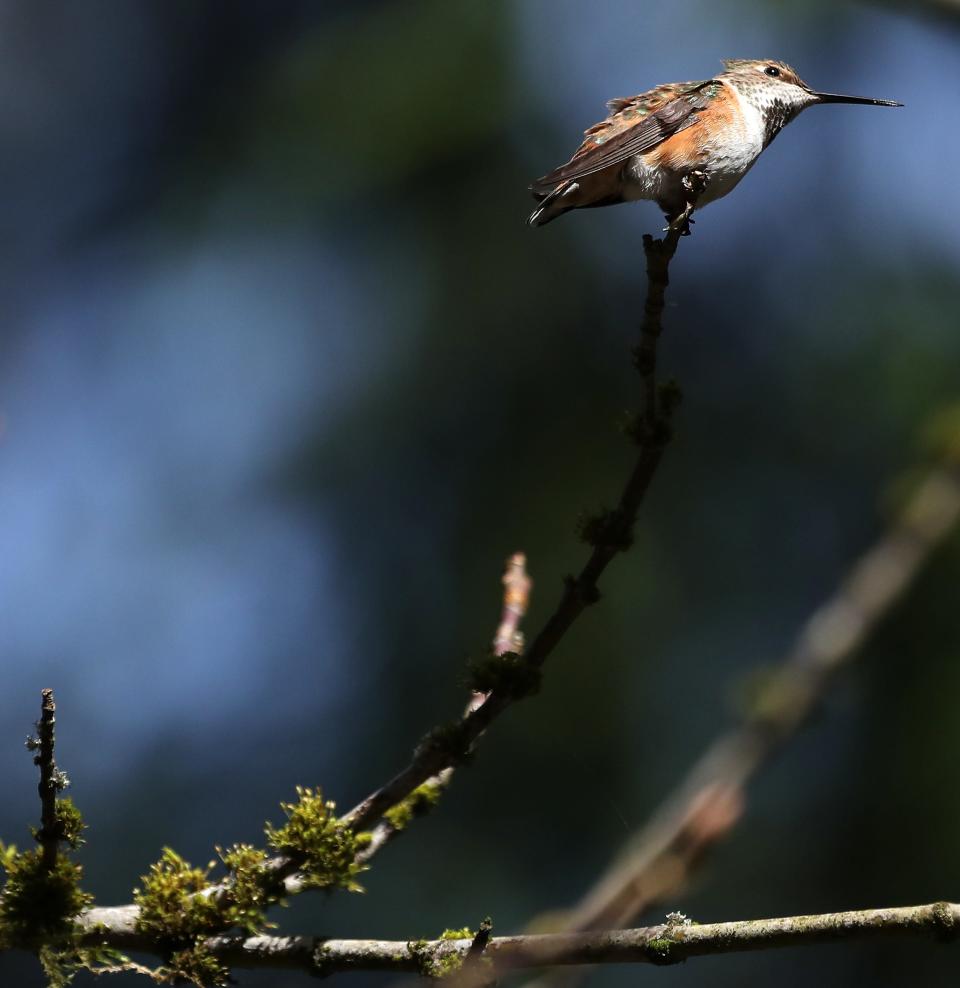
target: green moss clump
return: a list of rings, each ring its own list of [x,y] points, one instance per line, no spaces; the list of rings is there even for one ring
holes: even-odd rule
[[[166,962],[156,973],[157,980],[171,984],[186,981],[203,988],[215,988],[229,983],[229,971],[202,943],[207,936],[238,926],[248,931],[255,929],[256,920],[263,917],[262,904],[249,902],[246,877],[243,881],[244,892],[237,899],[232,888],[220,896],[199,894],[210,885],[210,868],[193,867],[172,849],[164,848],[161,858],[141,880],[142,887],[134,890],[134,900],[140,910],[136,929],[167,946]],[[238,849],[223,856],[238,864],[248,856]]]
[[[47,981],[47,988],[67,988],[80,965],[63,951],[46,946],[42,946],[38,951],[38,959]]]
[[[75,921],[92,903],[93,897],[80,889],[82,867],[69,859],[59,844],[75,849],[83,843],[82,835],[85,825],[79,811],[70,799],[57,799],[55,835],[59,851],[52,865],[44,862],[41,848],[19,852],[16,846],[0,844],[0,867],[7,875],[0,899],[0,948],[15,947],[35,951],[51,988],[65,988],[79,970],[103,966],[108,954],[111,963],[127,960],[123,955],[104,946],[82,945],[82,932]],[[40,842],[39,830],[32,827],[33,837]]]
[[[385,819],[398,831],[405,829],[415,816],[423,815],[430,811],[438,802],[442,793],[442,786],[432,782],[425,782],[416,788],[404,799],[389,809],[383,814]]]
[[[143,968],[132,963],[130,959],[120,951],[105,944],[80,946],[79,938],[75,938],[72,944],[64,948],[45,946],[38,951],[38,958],[47,980],[47,988],[67,988],[76,974],[81,971],[87,971],[95,975],[133,970],[142,972]]]
[[[75,850],[85,843],[81,833],[87,828],[80,812],[69,797],[57,799],[55,805],[56,817],[54,834],[57,840],[67,844],[70,848]],[[42,841],[40,829],[36,827],[31,827],[31,832],[37,843]]]
[[[228,873],[228,880],[211,890],[211,864],[205,868],[193,867],[172,849],[165,848],[161,857],[141,880],[141,887],[133,891],[138,910],[137,931],[152,938],[165,949],[165,964],[155,973],[158,980],[174,983],[185,981],[206,988],[228,984],[230,972],[205,945],[207,937],[236,928],[251,936],[268,926],[266,910],[281,899],[284,889],[269,873],[267,852],[247,844],[236,844],[218,853]],[[271,848],[294,859],[309,886],[361,889],[355,878],[364,867],[356,862],[357,853],[369,842],[369,834],[356,834],[336,819],[333,802],[324,801],[320,792],[298,787],[298,802],[281,804],[288,820],[281,828],[266,824],[266,834]]]
[[[464,927],[457,929],[445,929],[440,935],[439,940],[444,941],[469,939],[472,940],[476,934],[468,927]]]
[[[19,852],[14,844],[7,845],[0,841],[0,868],[5,872],[9,873],[15,865]]]
[[[425,977],[429,977],[429,970],[431,962],[431,957],[427,941],[423,939],[407,942],[407,950],[417,965],[418,973]]]
[[[254,934],[268,925],[264,911],[280,897],[276,894],[270,894],[265,876],[266,852],[245,844],[238,844],[225,851],[217,850],[230,875],[230,881],[215,894],[200,894],[210,886],[210,867],[203,869],[193,867],[170,848],[165,848],[160,861],[151,866],[150,873],[142,878],[142,887],[134,891],[134,900],[140,908],[137,929],[173,946],[179,946],[218,932],[238,928],[249,934]]]
[[[159,970],[155,976],[160,983],[178,984],[185,981],[200,988],[221,988],[230,984],[229,969],[201,944],[196,944],[192,946],[173,953],[164,967]]]
[[[266,920],[265,910],[279,900],[279,894],[267,892],[270,886],[265,866],[267,853],[248,844],[236,844],[226,851],[218,848],[218,854],[231,876],[227,891],[220,896],[224,926],[231,928],[236,927],[251,935],[274,925]]]
[[[541,669],[520,654],[509,652],[501,655],[489,655],[480,660],[475,660],[469,664],[469,686],[475,693],[491,693],[517,700],[535,694],[539,691],[541,680]]]
[[[646,952],[652,962],[656,964],[667,964],[671,962],[671,950],[674,945],[674,941],[670,938],[666,936],[661,936],[649,940],[646,945]]]
[[[81,867],[64,856],[58,856],[52,868],[44,867],[40,850],[17,851],[12,847],[4,847],[0,853],[0,863],[6,872],[7,878],[0,901],[0,944],[30,949],[70,939],[76,917],[92,903],[92,897],[80,889]]]
[[[294,803],[282,803],[281,807],[287,816],[287,822],[279,829],[268,823],[265,830],[270,847],[299,861],[307,887],[340,888],[360,892],[364,890],[356,878],[367,867],[357,862],[357,853],[370,842],[370,835],[365,833],[358,834],[338,820],[334,813],[335,805],[332,801],[324,801],[321,791],[297,786],[298,801]]]
[[[70,848],[75,850],[85,843],[81,833],[87,828],[80,812],[68,796],[57,800],[56,805],[56,824],[58,840],[66,843]]]
[[[451,951],[440,954],[436,954],[432,959],[430,967],[429,976],[436,979],[442,978],[452,974],[460,969],[463,965],[464,959],[460,954]]]
[[[209,885],[209,869],[194,868],[170,848],[164,848],[161,859],[152,865],[148,874],[141,878],[142,886],[134,890],[134,901],[139,908],[137,931],[167,942],[182,943],[191,941],[199,935],[209,935],[223,928],[219,905],[213,897],[198,894]]]

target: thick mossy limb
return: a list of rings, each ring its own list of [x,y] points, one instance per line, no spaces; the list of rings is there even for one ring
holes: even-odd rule
[[[222,895],[203,894],[210,886],[210,868],[193,867],[172,849],[165,848],[160,859],[142,879],[141,888],[134,890],[134,900],[139,908],[137,930],[167,945],[165,965],[157,971],[157,980],[173,984],[185,981],[203,988],[218,988],[229,983],[229,970],[203,946],[204,938],[214,933],[237,927],[249,933],[256,932],[265,922],[264,912],[268,901],[261,878],[265,853],[246,845],[237,845],[220,855],[231,874],[232,881]]]

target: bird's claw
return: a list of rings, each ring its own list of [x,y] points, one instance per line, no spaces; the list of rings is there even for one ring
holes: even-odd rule
[[[662,228],[662,232],[667,233],[680,229],[680,236],[689,236],[691,233],[690,226],[694,225],[695,221],[690,217],[691,209],[688,213],[686,210],[673,219],[669,221],[668,225]]]
[[[669,223],[662,231],[666,233],[678,231],[681,236],[689,236],[694,222],[691,217],[695,209],[699,198],[705,190],[709,181],[709,174],[700,170],[693,170],[681,179],[682,186],[687,195],[687,200],[684,210],[672,219],[668,217]]]
[[[686,192],[690,193],[696,200],[705,190],[709,182],[709,175],[705,172],[697,169],[683,176],[681,183]]]

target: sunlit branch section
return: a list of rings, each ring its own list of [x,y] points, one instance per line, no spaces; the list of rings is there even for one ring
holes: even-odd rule
[[[476,971],[477,984],[508,971],[554,965],[639,964],[668,965],[703,956],[850,941],[924,935],[943,942],[955,939],[960,928],[960,904],[940,902],[925,905],[707,924],[699,924],[677,915],[664,924],[637,929],[497,937],[488,939],[484,952],[485,965]],[[469,955],[473,938],[397,941],[258,936],[211,938],[205,946],[229,968],[301,969],[320,976],[353,971],[383,971],[432,975],[440,967],[449,974]],[[131,939],[117,945],[130,950],[150,948]]]

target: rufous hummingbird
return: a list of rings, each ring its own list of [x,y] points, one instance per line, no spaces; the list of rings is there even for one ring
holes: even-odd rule
[[[685,227],[694,206],[699,207],[726,195],[736,186],[783,127],[809,106],[831,102],[901,107],[896,101],[821,93],[812,90],[791,67],[781,61],[733,59],[723,61],[725,71],[708,80],[663,84],[636,96],[608,101],[609,116],[585,131],[585,139],[569,161],[531,184],[531,192],[540,201],[527,222],[538,227],[571,210],[643,199],[656,201],[671,224],[682,222]]]

